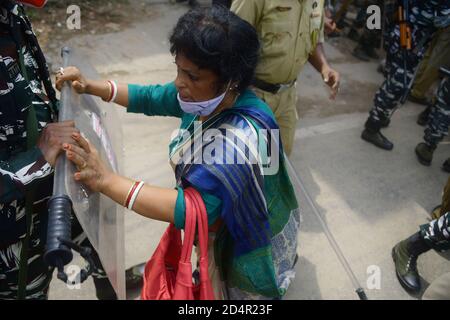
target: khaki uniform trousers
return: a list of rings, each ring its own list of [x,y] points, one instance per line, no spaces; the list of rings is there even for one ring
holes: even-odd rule
[[[296,87],[294,84],[293,86],[279,93],[274,94],[261,90],[257,88],[253,88],[254,92],[266,103],[269,105],[275,115],[276,121],[279,126],[281,139],[284,151],[289,157],[293,149],[296,125],[298,120],[298,115],[296,107],[297,101],[297,92]]]
[[[439,80],[439,68],[442,66],[450,67],[450,27],[447,28],[438,32],[434,37],[422,60],[419,65],[415,81],[410,94],[417,98],[425,98],[425,96],[433,84]]]

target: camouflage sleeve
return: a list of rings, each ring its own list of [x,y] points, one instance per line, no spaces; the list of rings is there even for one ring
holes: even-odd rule
[[[41,151],[37,146],[27,151],[20,153],[13,157],[5,161],[0,161],[0,203],[8,203],[17,199],[22,199],[25,195],[25,191],[40,180],[49,176],[53,170],[49,163],[45,159]]]

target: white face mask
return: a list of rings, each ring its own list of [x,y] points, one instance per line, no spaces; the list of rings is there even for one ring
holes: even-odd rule
[[[184,112],[200,116],[207,116],[214,112],[214,110],[218,107],[225,97],[231,82],[230,82],[226,89],[224,93],[217,97],[210,100],[199,102],[191,102],[183,101],[178,93],[177,97],[180,104],[181,108]]]

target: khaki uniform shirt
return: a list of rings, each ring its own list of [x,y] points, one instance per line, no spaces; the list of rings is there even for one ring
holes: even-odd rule
[[[256,78],[272,84],[289,83],[295,81],[299,73],[308,60],[309,56],[315,49],[317,44],[324,41],[324,0],[234,0],[230,10],[254,26],[260,36],[261,46],[261,53],[260,62],[256,70]]]

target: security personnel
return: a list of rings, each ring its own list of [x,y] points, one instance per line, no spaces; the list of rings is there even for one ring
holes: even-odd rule
[[[390,10],[386,9],[386,16],[388,17],[385,41],[385,48],[387,52],[386,65],[385,80],[375,95],[373,107],[365,124],[365,128],[362,133],[361,138],[384,150],[393,150],[393,144],[380,131],[380,129],[389,125],[391,117],[397,106],[399,101],[406,91],[413,77],[414,72],[424,53],[427,44],[438,29],[443,20],[449,19],[450,11],[450,1],[438,0],[421,1],[419,0],[408,0],[409,12],[409,19],[408,23],[411,28],[411,50],[403,50],[400,46],[400,27],[397,19],[391,19],[397,10],[396,6],[389,6]]]
[[[433,105],[430,112],[424,134],[424,141],[418,144],[415,150],[418,160],[422,164],[426,166],[431,165],[433,154],[439,143],[448,133],[450,122],[450,69],[441,68],[444,74],[444,77],[441,82]],[[448,159],[443,165],[444,171],[448,165]],[[446,53],[450,55],[450,52]]]
[[[43,256],[45,248],[47,220],[47,202],[53,191],[53,167],[57,157],[62,151],[62,144],[73,142],[72,133],[77,132],[73,122],[55,123],[58,103],[50,79],[46,62],[22,5],[10,0],[0,0],[0,299],[46,299],[53,271],[44,263]],[[115,299],[116,295],[102,268],[98,257],[95,253],[93,257],[99,272],[93,276],[98,298]],[[76,219],[73,224],[72,234],[76,237],[75,242],[84,246],[91,246]],[[25,1],[36,6],[45,4],[44,0],[34,1]]]
[[[331,89],[331,98],[334,99],[338,91],[340,78],[339,73],[332,69],[327,62],[323,51],[324,33],[324,0],[233,0],[231,10],[254,26],[260,36],[261,44],[261,51],[260,62],[256,70],[255,79],[253,84],[256,94],[270,106],[274,113],[281,132],[283,147],[288,156],[292,152],[296,125],[298,118],[296,107],[297,96],[296,85],[296,80],[304,65],[309,61],[322,76],[324,80]]]
[[[439,252],[450,250],[450,178],[449,178],[443,192],[441,205],[435,208],[432,213],[433,221],[427,224],[421,226],[419,231],[406,239],[398,243],[392,250],[392,256],[394,261],[397,276],[402,286],[407,290],[414,293],[420,292],[421,287],[419,274],[417,270],[417,259],[421,254],[433,249]],[[445,285],[440,282],[450,278],[450,273],[436,280],[426,295],[430,298],[434,298],[446,295],[446,299],[450,299],[449,282]],[[445,286],[446,290],[442,290]]]
[[[392,256],[394,261],[397,277],[403,287],[408,291],[414,293],[419,293],[421,289],[420,277],[417,268],[417,260],[420,255],[432,249],[442,253],[450,249],[450,212],[448,212],[439,218],[421,226],[419,231],[408,238],[398,243],[392,250]],[[447,291],[447,298],[450,298],[450,292]],[[449,288],[447,282],[447,289]]]

